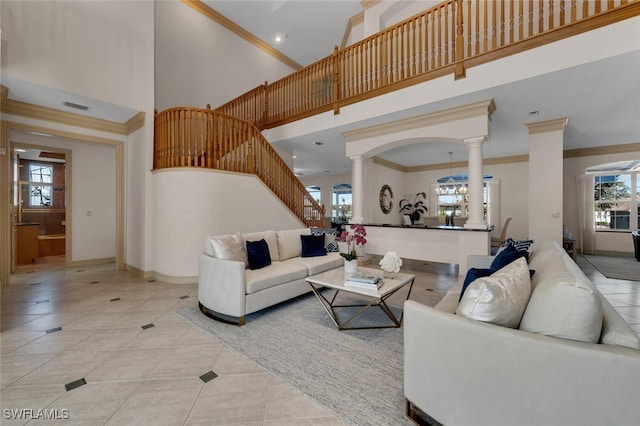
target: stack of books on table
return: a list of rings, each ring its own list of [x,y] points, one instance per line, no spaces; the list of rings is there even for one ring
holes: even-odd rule
[[[360,273],[357,273],[347,278],[345,282],[345,286],[355,287],[369,289],[377,289],[381,287],[383,283],[383,279],[381,277],[373,275],[369,275]]]

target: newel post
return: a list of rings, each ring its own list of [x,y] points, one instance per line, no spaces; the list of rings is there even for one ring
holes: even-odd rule
[[[333,72],[332,97],[334,112],[334,116],[340,113],[338,101],[339,101],[339,88],[340,84],[339,63],[339,50],[338,46],[334,46],[333,59]]]
[[[245,127],[248,131],[247,138],[247,172],[255,175],[255,168],[254,147],[254,143],[255,137],[254,132],[256,131],[254,126],[251,126],[245,123]]]
[[[466,71],[463,60],[464,58],[464,23],[463,4],[463,0],[457,0],[453,3],[456,10],[456,25],[455,38],[456,36],[455,45],[455,71],[454,78],[457,79],[466,78]]]

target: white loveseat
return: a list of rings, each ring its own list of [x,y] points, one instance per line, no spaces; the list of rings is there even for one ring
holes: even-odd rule
[[[463,279],[453,288],[434,309],[411,301],[406,302],[404,314],[404,388],[408,416],[417,408],[446,426],[533,425],[537,426],[600,425],[632,426],[640,424],[640,339],[556,242],[534,243],[528,267],[535,271],[530,284],[531,292],[518,328],[510,328],[468,318],[456,313]],[[468,267],[487,268],[492,258],[488,256],[471,256]]]
[[[301,257],[302,253],[301,235],[311,235],[310,227],[290,230],[257,232],[241,234],[232,234],[205,238],[205,250],[199,257],[198,298],[201,311],[212,318],[241,325],[245,324],[245,316],[249,314],[305,293],[312,290],[305,280],[307,276],[317,274],[343,265],[343,258],[336,252],[327,252],[325,256]],[[271,264],[262,268],[253,270],[247,267],[245,245],[247,241],[253,242],[263,240],[267,243]]]

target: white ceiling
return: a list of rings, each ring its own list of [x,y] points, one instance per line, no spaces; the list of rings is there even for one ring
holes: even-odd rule
[[[380,118],[379,122],[461,105],[489,98],[494,99],[496,106],[491,125],[492,138],[483,148],[483,155],[488,158],[524,154],[528,152],[523,123],[569,116],[569,122],[565,132],[565,149],[583,148],[636,142],[640,140],[640,52],[631,53],[475,93]],[[311,0],[270,0],[256,1],[204,0],[205,3],[300,64],[307,65],[330,54],[334,46],[341,43],[349,18],[363,9],[360,0],[323,1]],[[349,129],[338,127],[291,140],[278,141],[275,145],[295,153],[294,172],[306,176],[350,173],[351,162],[345,156],[343,132]],[[137,111],[9,78],[2,77],[2,84],[10,88],[8,98],[123,123],[135,115]],[[453,161],[466,161],[466,150],[463,146],[444,143],[417,144],[383,153],[379,157],[406,167],[449,162],[449,150],[454,152]],[[64,107],[64,100],[89,106],[86,112]],[[283,42],[277,45],[273,38],[277,34],[288,34]],[[322,146],[313,145],[316,141],[325,142]],[[360,123],[369,126],[376,122]]]
[[[332,54],[335,45],[340,47],[350,18],[364,10],[360,0],[268,0],[254,1],[232,0],[202,0],[205,4],[223,15],[261,40],[302,66],[307,66]],[[274,40],[276,36],[283,37],[279,43]]]

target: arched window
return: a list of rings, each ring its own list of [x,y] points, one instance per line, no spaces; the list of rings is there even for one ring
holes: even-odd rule
[[[342,184],[337,184],[332,187],[332,215],[335,220],[344,221],[350,221],[352,214],[352,191],[351,184],[341,183]]]
[[[627,230],[640,228],[640,160],[631,160],[594,166],[586,169],[586,174],[594,174],[594,229],[599,230]]]

